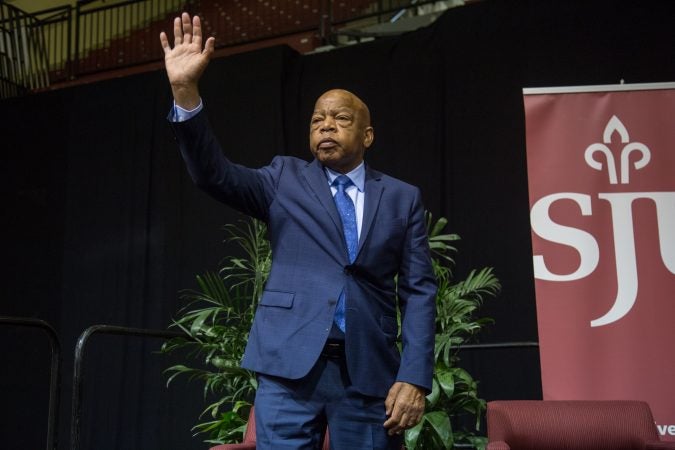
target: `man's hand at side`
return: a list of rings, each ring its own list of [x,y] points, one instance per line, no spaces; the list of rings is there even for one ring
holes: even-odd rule
[[[389,391],[385,403],[386,414],[388,418],[384,423],[384,427],[388,429],[388,435],[400,434],[405,430],[413,427],[418,424],[424,414],[425,404],[425,397],[424,390],[417,386],[403,382],[395,382]]]
[[[198,88],[199,79],[207,66],[215,46],[215,39],[211,37],[207,39],[203,49],[201,23],[199,17],[195,16],[191,19],[188,13],[183,13],[181,18],[175,17],[173,26],[174,38],[174,45],[173,50],[170,46],[166,33],[160,32],[160,40],[165,56],[165,66],[176,104],[185,110],[191,110],[199,106],[200,98]]]

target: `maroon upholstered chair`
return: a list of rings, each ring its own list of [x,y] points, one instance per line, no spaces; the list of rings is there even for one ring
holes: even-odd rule
[[[256,429],[255,422],[254,409],[252,406],[249,416],[248,425],[242,443],[234,444],[223,444],[212,447],[210,450],[256,450]],[[326,430],[322,450],[330,450],[328,429]]]
[[[660,441],[651,411],[647,403],[639,401],[492,401],[487,404],[487,429],[488,439],[487,450],[638,450],[675,449],[675,442],[664,442]]]

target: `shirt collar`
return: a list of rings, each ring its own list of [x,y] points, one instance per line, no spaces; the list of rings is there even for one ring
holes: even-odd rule
[[[365,163],[362,161],[358,166],[351,171],[345,175],[350,179],[360,192],[364,192],[365,178]],[[326,174],[328,179],[329,185],[331,185],[338,176],[343,174],[334,171],[329,168],[324,166],[324,170]]]

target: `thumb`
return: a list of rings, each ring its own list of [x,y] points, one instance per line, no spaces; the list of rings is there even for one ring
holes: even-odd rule
[[[209,37],[206,42],[205,45],[203,52],[206,55],[210,58],[212,55],[214,51],[215,47],[215,38],[213,37]]]

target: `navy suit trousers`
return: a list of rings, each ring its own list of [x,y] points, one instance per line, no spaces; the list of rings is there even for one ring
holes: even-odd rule
[[[328,422],[330,431],[330,449],[335,450],[400,450],[402,446],[402,436],[389,437],[383,424],[386,420],[384,398],[366,396],[352,389],[344,359],[333,359],[321,357],[306,376],[295,381],[272,376],[258,375],[258,388],[255,401],[256,429],[256,449],[261,450],[317,450],[321,448],[324,431]]]

